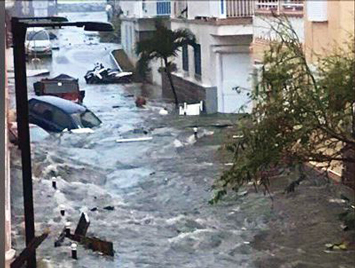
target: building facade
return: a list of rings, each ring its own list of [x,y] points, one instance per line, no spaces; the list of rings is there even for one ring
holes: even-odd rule
[[[276,35],[272,28],[275,24],[275,17],[285,16],[297,34],[303,46],[306,57],[309,64],[315,68],[318,57],[325,57],[337,49],[348,45],[355,32],[354,25],[355,18],[354,11],[355,7],[353,1],[310,0],[306,1],[298,0],[258,0],[255,4],[255,13],[253,23],[253,40],[251,48],[252,53],[254,73],[256,74],[263,63],[263,54],[269,47],[270,41],[276,40]],[[342,163],[333,161],[332,166],[329,170],[337,179],[340,179],[344,170],[354,177],[350,180],[353,185],[355,179],[354,175],[351,171],[355,169],[354,165],[343,167]],[[339,144],[339,149],[344,145]]]
[[[355,15],[354,11],[355,7],[353,1],[330,1],[322,0],[318,1],[312,0],[314,1],[307,1],[305,7],[305,18],[304,22],[305,36],[305,49],[307,58],[310,62],[314,62],[318,59],[316,55],[325,56],[338,48],[343,47],[348,43],[351,37],[354,37],[355,31],[354,27]]]
[[[233,113],[240,112],[243,106],[247,112],[252,107],[247,94],[251,89],[250,74],[252,70],[251,65],[251,55],[249,50],[252,40],[252,19],[254,8],[254,0],[245,0],[219,1],[213,0],[211,1],[174,1],[171,22],[171,29],[187,28],[195,35],[197,44],[193,47],[184,47],[176,59],[177,70],[173,74],[174,79],[181,85],[177,90],[181,95],[181,101],[196,101],[205,100],[207,105],[206,110],[210,112]],[[188,92],[201,91],[205,93],[194,96]],[[206,99],[199,99],[202,95]]]
[[[275,19],[281,16],[286,17],[297,34],[301,42],[304,43],[305,39],[304,34],[304,4],[303,0],[257,0],[255,3],[255,13],[253,23],[253,40],[251,48],[255,67],[262,63],[264,53],[269,47],[270,42],[276,39],[276,33],[271,29],[278,26]]]

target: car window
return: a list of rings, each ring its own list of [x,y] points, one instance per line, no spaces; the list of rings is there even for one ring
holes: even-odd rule
[[[36,40],[49,40],[49,36],[47,32],[42,30],[43,31],[31,31],[27,33],[27,37],[25,38],[29,41]]]
[[[49,119],[49,115],[53,113],[52,108],[51,106],[44,103],[38,102],[31,107],[31,110],[39,115],[47,116],[46,120],[48,117]]]
[[[101,124],[101,122],[91,111],[87,110],[86,111],[80,114],[79,113],[73,114],[71,115],[74,120],[78,125],[79,126],[83,128],[91,128],[97,126]]]
[[[53,116],[53,118],[52,119],[54,123],[64,128],[72,129],[72,123],[69,116],[62,111],[58,109],[54,109]]]

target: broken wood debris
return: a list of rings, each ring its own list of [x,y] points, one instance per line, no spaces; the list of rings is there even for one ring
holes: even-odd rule
[[[111,242],[105,241],[95,237],[89,237],[73,234],[69,234],[68,238],[81,244],[86,248],[94,251],[98,251],[106,255],[110,256],[114,256],[113,243]]]
[[[36,237],[28,244],[28,245],[20,254],[11,264],[10,267],[13,268],[21,268],[33,251],[48,237],[49,232],[46,232],[41,235],[42,236]]]
[[[88,218],[87,214],[83,212],[80,218],[74,234],[72,234],[67,230],[67,227],[64,228],[62,232],[58,238],[55,242],[55,247],[61,246],[63,242],[65,237],[66,237],[81,244],[86,248],[94,251],[98,251],[106,255],[110,256],[114,256],[113,243],[111,242],[105,241],[95,237],[88,237],[86,236],[88,228],[90,224],[89,218]]]
[[[83,212],[80,217],[79,222],[75,231],[74,234],[77,235],[85,236],[89,227],[90,223],[90,221],[86,213]]]

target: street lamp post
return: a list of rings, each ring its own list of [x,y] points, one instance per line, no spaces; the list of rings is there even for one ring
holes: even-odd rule
[[[96,22],[68,22],[66,18],[58,17],[21,18],[13,17],[11,21],[11,27],[13,39],[14,66],[15,78],[15,85],[16,105],[19,147],[21,152],[24,207],[24,212],[26,240],[27,247],[35,237],[33,198],[32,171],[31,166],[31,153],[29,127],[28,108],[27,78],[26,71],[25,37],[27,28],[32,27],[62,27],[67,26],[84,27],[84,30],[91,31],[113,31],[112,25],[108,23]],[[27,267],[32,268],[36,268],[36,255],[34,249],[27,259]]]

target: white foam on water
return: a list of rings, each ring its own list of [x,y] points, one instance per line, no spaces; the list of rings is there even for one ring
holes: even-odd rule
[[[184,215],[179,215],[177,216],[166,220],[166,223],[170,225],[175,224],[180,221],[186,218],[186,216]]]

